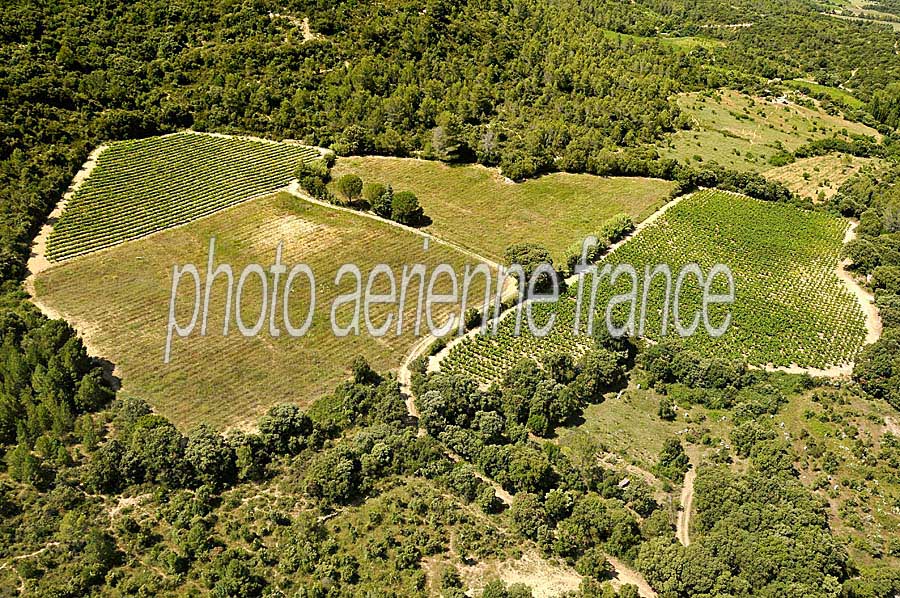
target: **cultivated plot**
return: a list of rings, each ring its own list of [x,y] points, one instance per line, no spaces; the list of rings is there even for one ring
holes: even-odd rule
[[[499,262],[509,245],[525,241],[537,242],[550,250],[555,260],[561,260],[566,249],[587,235],[596,232],[606,220],[619,213],[627,213],[636,221],[643,220],[664,203],[675,184],[664,180],[633,177],[611,177],[557,173],[519,183],[509,183],[492,170],[477,166],[450,166],[437,162],[394,158],[340,158],[333,171],[334,179],[346,173],[357,173],[364,181],[391,184],[395,190],[408,190],[416,194],[425,212],[434,222],[428,230]]]
[[[735,299],[732,305],[712,305],[710,320],[714,328],[722,324],[726,310],[731,312],[731,324],[724,335],[712,339],[701,324],[696,334],[680,342],[711,357],[743,358],[753,365],[795,366],[822,369],[851,363],[863,345],[866,334],[864,315],[855,299],[836,274],[847,221],[824,213],[802,211],[790,205],[762,202],[738,195],[710,190],[697,193],[674,206],[653,223],[605,259],[610,265],[631,264],[640,275],[635,319],[640,319],[645,266],[667,264],[675,277],[686,264],[697,263],[705,275],[717,262],[729,266],[735,280]],[[576,354],[583,352],[590,339],[573,335],[577,286],[571,287],[567,297],[556,304],[535,305],[539,324],[555,313],[557,319],[550,336],[541,339],[528,335],[514,336],[514,317],[502,319],[497,337],[476,336],[453,347],[441,367],[470,374],[487,383],[499,377],[523,356],[537,357],[563,347]],[[661,337],[663,316],[667,317],[666,336],[677,338],[673,317],[675,279],[667,302],[664,278],[658,275],[648,289],[644,335],[658,341]],[[595,325],[604,325],[605,311],[613,295],[630,292],[632,281],[625,275],[611,288],[608,276],[600,281],[595,306]],[[687,277],[680,296],[681,319],[687,326],[701,305],[701,290],[694,277]],[[623,303],[612,309],[613,324],[625,324],[630,303]],[[718,278],[712,292],[725,293],[724,279]],[[585,298],[581,329],[585,330],[588,304]],[[585,284],[585,297],[590,297],[590,284]]]
[[[412,283],[404,314],[403,334],[373,338],[360,315],[360,334],[339,338],[332,333],[330,311],[336,296],[354,291],[353,279],[347,278],[335,285],[335,275],[342,263],[357,263],[365,279],[377,263],[389,264],[399,276],[404,264],[424,263],[429,278],[437,264],[447,263],[461,274],[472,260],[453,249],[434,243],[424,252],[422,237],[354,214],[334,211],[284,193],[245,203],[182,227],[56,265],[36,277],[36,301],[64,316],[83,333],[92,351],[113,361],[124,381],[123,395],[141,396],[183,428],[203,420],[224,428],[254,421],[273,404],[291,401],[306,406],[346,377],[353,358],[361,354],[379,372],[396,368],[415,339],[412,327],[418,284]],[[208,311],[207,336],[200,336],[200,319],[189,337],[173,339],[169,364],[163,363],[174,265],[196,264],[205,288],[210,237],[216,237],[215,264],[232,264],[235,288],[242,270],[249,264],[260,264],[267,270],[274,261],[278,244],[283,241],[282,264],[308,264],[316,277],[316,306],[310,330],[303,337],[288,337],[282,316],[285,276],[281,276],[275,321],[282,334],[273,338],[267,321],[257,336],[244,338],[236,325],[237,308],[248,327],[257,322],[262,306],[262,281],[250,274],[239,303],[235,293],[228,336],[223,336],[227,296],[225,276],[214,279]],[[298,329],[308,313],[310,294],[308,280],[301,276],[294,281],[289,301],[292,325]],[[185,327],[191,319],[195,285],[186,277],[177,289],[176,320]],[[391,312],[396,330],[397,306],[373,309],[372,326],[381,326]],[[352,321],[352,303],[337,311],[336,321],[344,327]],[[379,276],[372,293],[388,293],[388,280]],[[450,307],[437,306],[435,322],[443,322]],[[482,276],[473,284],[473,296],[483,293]],[[447,279],[442,276],[433,293],[446,292]],[[271,314],[272,274],[267,279]],[[428,332],[423,316],[422,333]]]
[[[315,148],[294,144],[189,133],[170,135],[115,143],[102,153],[92,174],[68,203],[59,221],[55,224],[48,243],[48,259],[57,261],[141,237],[163,229],[182,224],[251,198],[272,192],[289,184],[298,161],[313,159],[319,155]]]

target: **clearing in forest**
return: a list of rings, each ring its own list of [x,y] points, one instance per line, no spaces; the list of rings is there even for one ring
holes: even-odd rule
[[[346,173],[358,174],[365,182],[390,183],[395,191],[405,190],[415,192],[426,215],[434,221],[427,230],[494,260],[501,261],[507,247],[515,243],[530,241],[546,246],[556,261],[561,260],[566,249],[589,234],[597,232],[605,221],[619,213],[627,213],[636,221],[641,221],[663,204],[674,187],[674,183],[657,179],[633,177],[598,177],[593,175],[556,173],[518,183],[508,182],[494,170],[478,166],[450,166],[438,162],[410,159],[371,157],[340,158],[332,172],[334,180]]]
[[[830,198],[836,194],[839,188],[847,179],[860,172],[878,172],[884,163],[876,158],[864,158],[843,154],[828,154],[828,155],[799,159],[792,163],[784,166],[767,170],[764,174],[768,179],[781,182],[797,195],[803,197],[808,197],[816,201]]]
[[[698,263],[705,276],[716,263],[729,266],[735,281],[735,303],[712,306],[710,318],[713,327],[722,323],[725,309],[731,311],[731,324],[723,336],[711,338],[701,324],[696,334],[680,342],[711,357],[743,358],[753,365],[794,366],[823,369],[850,364],[864,344],[866,333],[864,313],[853,295],[836,274],[848,221],[825,213],[804,211],[787,204],[763,202],[735,194],[707,189],[679,202],[605,259],[611,265],[630,264],[638,271],[639,283],[636,319],[640,318],[645,265],[667,264],[673,273],[666,337],[677,338],[673,322],[674,279],[683,266]],[[465,372],[487,382],[497,379],[523,356],[537,357],[563,347],[578,355],[590,344],[586,335],[573,336],[577,284],[568,289],[569,296],[554,304],[535,305],[539,325],[553,312],[558,317],[550,335],[542,339],[526,334],[514,336],[514,317],[503,318],[496,336],[476,336],[454,346],[440,366],[444,369]],[[659,341],[664,307],[664,278],[658,275],[649,289],[644,335]],[[599,282],[594,321],[603,327],[606,307],[614,294],[629,293],[632,284],[630,276],[622,276],[611,289],[608,275]],[[681,317],[686,326],[701,305],[701,290],[692,276],[687,278],[680,297]],[[629,302],[618,305],[612,313],[616,326],[625,323]],[[723,277],[717,277],[712,293],[726,293]],[[589,297],[590,284],[585,284],[585,297]],[[586,316],[580,326],[585,329]]]
[[[692,123],[692,129],[675,132],[658,145],[662,156],[675,158],[686,164],[697,166],[712,162],[737,170],[763,171],[773,167],[769,162],[770,158],[782,151],[793,151],[812,141],[832,137],[849,138],[849,134],[867,135],[880,139],[880,135],[872,128],[845,119],[838,115],[831,115],[814,106],[808,107],[797,104],[793,95],[783,104],[773,97],[769,99],[748,96],[736,91],[689,93],[678,95],[677,102],[682,111],[688,115]]]
[[[319,152],[314,148],[292,143],[279,143],[262,140],[185,132],[176,134],[114,143],[100,155],[96,168],[67,204],[59,220],[55,223],[48,242],[48,259],[58,261],[145,236],[157,231],[186,223],[248,199],[270,193],[288,185],[298,162],[319,157]]]
[[[58,264],[36,276],[36,302],[46,311],[62,315],[82,333],[92,352],[112,360],[123,380],[122,396],[141,396],[183,429],[202,421],[224,428],[254,421],[272,405],[291,401],[306,406],[345,378],[354,356],[363,355],[378,372],[396,368],[415,339],[411,331],[418,283],[411,284],[404,314],[403,334],[372,338],[361,315],[359,336],[336,337],[331,328],[330,313],[335,296],[354,291],[354,279],[348,276],[337,286],[334,278],[341,264],[356,263],[362,272],[364,289],[369,272],[378,263],[390,264],[398,281],[404,264],[425,263],[428,278],[437,264],[448,263],[460,274],[474,260],[449,247],[434,242],[426,252],[420,236],[377,221],[315,205],[284,192],[242,204],[181,227]],[[201,336],[199,322],[188,338],[173,338],[170,364],[163,364],[174,265],[196,264],[205,288],[209,245],[211,236],[216,238],[215,265],[226,263],[232,265],[235,287],[245,266],[258,263],[267,271],[274,262],[277,244],[284,242],[281,262],[288,267],[306,262],[316,277],[316,305],[310,330],[302,337],[289,337],[282,326],[281,336],[271,337],[267,323],[256,337],[243,337],[236,326],[237,297],[235,293],[228,336],[223,336],[226,278],[221,275],[212,285],[207,336]],[[256,322],[261,310],[263,284],[258,276],[249,275],[240,304],[242,319],[248,327]],[[310,296],[308,280],[300,275],[291,286],[290,307],[293,326],[298,328],[307,316]],[[190,322],[194,295],[192,278],[184,277],[177,293],[177,321],[181,326]],[[379,306],[373,310],[373,326],[380,326],[391,309],[396,323],[397,307]],[[352,304],[338,310],[337,321],[343,326],[351,321]],[[280,277],[277,322],[281,322],[285,276]],[[372,293],[388,293],[387,277],[379,276]],[[450,306],[437,306],[435,321],[443,322]],[[442,276],[433,293],[446,292],[448,278]],[[484,296],[479,276],[471,292],[474,297]],[[273,274],[267,276],[271,295]],[[423,315],[422,334],[428,332]]]

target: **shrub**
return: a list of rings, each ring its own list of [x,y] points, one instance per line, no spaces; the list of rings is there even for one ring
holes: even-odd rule
[[[418,199],[412,192],[406,191],[400,191],[393,195],[391,203],[391,219],[402,224],[409,225],[415,225],[421,222],[424,215],[423,211],[419,204]]]
[[[374,182],[370,183],[365,183],[362,190],[362,195],[363,199],[371,204],[383,195],[387,191],[387,187],[381,183]]]
[[[391,218],[392,214],[393,194],[392,186],[388,185],[379,196],[372,198],[369,202],[372,212],[381,217],[386,218]]]

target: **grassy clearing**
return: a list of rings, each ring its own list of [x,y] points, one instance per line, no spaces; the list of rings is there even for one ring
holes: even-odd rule
[[[886,421],[897,422],[898,413],[883,401],[864,398],[846,390],[819,389],[801,396],[794,396],[775,418],[774,425],[785,434],[798,458],[796,465],[803,484],[811,487],[827,505],[830,526],[845,543],[854,561],[862,565],[885,565],[900,566],[900,487],[897,482],[896,468],[900,455],[900,443],[897,436],[891,438]]]
[[[857,109],[865,107],[865,103],[843,89],[824,85],[802,79],[786,80],[785,84],[801,91],[808,90],[812,92],[825,94],[834,100],[842,102],[851,108]]]
[[[183,429],[203,420],[223,428],[253,421],[273,404],[289,401],[306,405],[343,379],[354,355],[364,355],[377,370],[396,368],[414,339],[409,325],[404,325],[404,335],[372,339],[361,320],[362,335],[336,338],[329,322],[332,299],[353,289],[349,278],[334,286],[336,269],[345,262],[357,263],[365,278],[373,265],[383,262],[402,272],[402,264],[424,262],[430,270],[438,263],[449,263],[460,273],[471,260],[444,246],[434,245],[423,254],[421,237],[361,217],[316,206],[284,193],[235,207],[183,227],[57,265],[41,274],[36,281],[37,301],[64,315],[85,335],[93,351],[113,361],[124,380],[123,394],[143,397]],[[282,264],[308,263],[317,280],[316,309],[312,327],[304,338],[270,337],[267,326],[256,338],[243,338],[238,331],[232,313],[229,337],[222,337],[226,295],[222,276],[213,287],[207,337],[199,336],[199,324],[190,338],[174,339],[171,364],[163,364],[173,264],[196,263],[204,282],[208,248],[210,237],[216,236],[216,262],[232,264],[235,282],[247,264],[273,264],[277,243],[284,241]],[[261,282],[257,276],[249,276],[241,306],[244,321],[251,325],[260,314]],[[291,295],[292,319],[296,327],[305,319],[309,302],[307,282],[300,276]],[[178,293],[178,321],[189,322],[194,290],[190,278],[185,278]],[[411,322],[416,301],[409,299],[404,321]],[[373,292],[387,292],[387,280],[381,276]],[[381,325],[386,310],[375,310],[374,325]],[[351,321],[349,311],[337,312],[341,324]]]
[[[663,156],[676,158],[683,162],[697,165],[707,162],[716,162],[732,169],[762,171],[772,168],[767,160],[781,150],[792,151],[811,141],[834,136],[843,137],[850,133],[880,137],[874,129],[828,114],[822,110],[809,108],[792,103],[785,105],[731,91],[718,94],[689,93],[680,95],[677,101],[682,110],[692,118],[693,129],[676,132],[660,145],[659,151]]]
[[[596,232],[607,219],[623,211],[637,221],[643,220],[664,203],[674,185],[670,182],[654,179],[625,177],[615,178],[558,173],[519,183],[506,182],[496,171],[476,166],[449,166],[438,162],[407,159],[370,157],[362,158],[340,158],[333,171],[334,179],[346,173],[357,173],[364,181],[390,183],[395,190],[409,190],[416,194],[425,212],[434,222],[427,230],[492,259],[501,260],[506,248],[513,243],[531,241],[544,245],[558,261],[567,247],[590,233]]]
[[[48,242],[48,258],[57,261],[138,238],[163,229],[182,224],[259,195],[273,192],[289,183],[298,162],[319,156],[316,149],[300,145],[187,133],[114,143],[100,155],[97,167],[67,205],[59,221],[55,224]]]
[[[733,317],[726,333],[717,339],[708,336],[702,326],[694,335],[683,340],[685,345],[710,356],[745,358],[750,364],[823,368],[851,363],[861,347],[866,335],[863,311],[835,273],[847,221],[827,214],[802,211],[790,205],[760,202],[746,197],[711,190],[698,193],[680,202],[606,259],[612,265],[620,263],[633,265],[642,280],[645,265],[667,264],[675,277],[684,265],[696,262],[706,274],[715,263],[728,264],[735,279],[735,302],[728,308]],[[513,335],[514,317],[504,319],[497,337],[478,336],[454,346],[442,365],[488,382],[498,378],[519,359],[565,348],[576,354],[584,350],[586,335],[573,335],[576,285],[558,304],[534,306],[539,326],[554,312],[557,319],[550,336]],[[664,304],[664,279],[657,277],[649,290],[644,335],[659,340]],[[631,278],[623,275],[612,289],[607,276],[600,281],[596,303],[596,323],[603,325],[606,307],[613,294],[626,293],[631,289]],[[683,321],[701,307],[700,290],[695,282],[684,285],[680,302]],[[613,319],[618,326],[626,321],[630,301],[613,309]],[[725,314],[713,308],[709,317],[714,327],[720,323]],[[676,338],[670,301],[667,336]],[[712,292],[726,292],[721,276]],[[635,317],[640,318],[640,286]],[[583,333],[586,317],[580,321]]]
[[[604,30],[604,36],[609,39],[620,41],[630,41],[634,43],[643,43],[641,42],[657,43],[683,51],[688,52],[699,47],[703,47],[708,49],[712,49],[726,46],[725,42],[721,40],[698,36],[670,37],[662,35],[657,37],[650,37],[621,33],[609,30]]]
[[[883,162],[876,158],[863,158],[841,154],[827,155],[801,159],[784,166],[765,171],[765,177],[784,183],[793,192],[802,197],[809,197],[815,200],[819,200],[819,193],[823,194],[821,199],[827,199],[835,195],[842,183],[852,176],[862,171],[877,171],[883,166]]]

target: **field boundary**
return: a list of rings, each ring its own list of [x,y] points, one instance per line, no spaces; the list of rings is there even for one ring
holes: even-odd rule
[[[27,293],[34,299],[34,280],[37,275],[53,266],[46,256],[48,239],[55,223],[61,216],[68,202],[87,180],[98,164],[100,155],[110,146],[103,144],[92,150],[80,169],[73,178],[68,188],[48,216],[30,245],[30,255],[26,265],[28,273],[24,282],[24,286]]]

